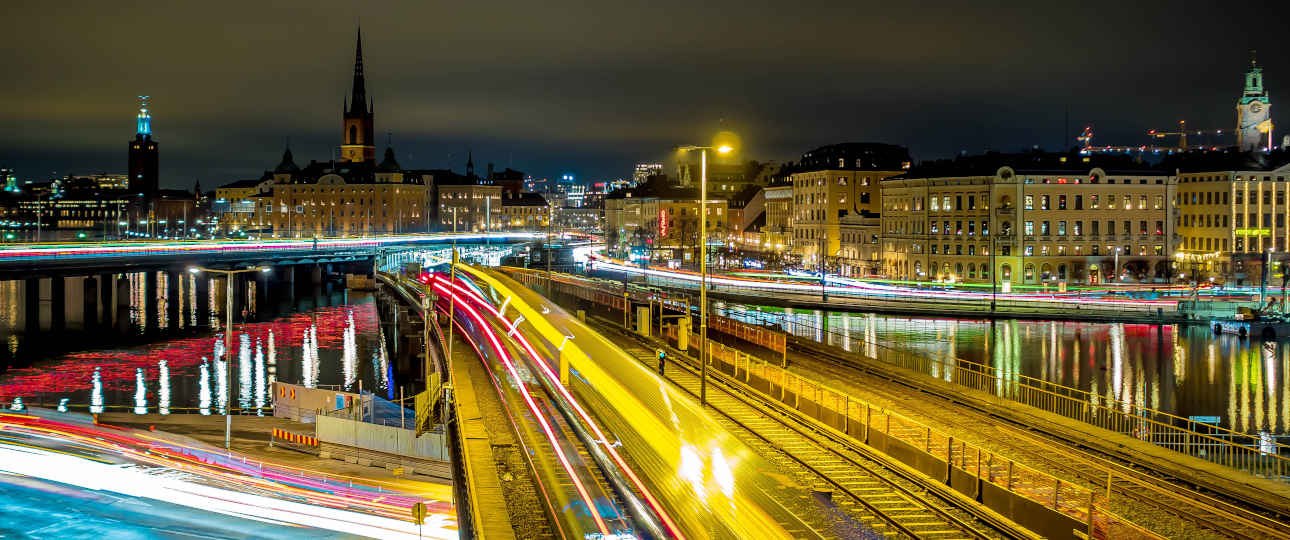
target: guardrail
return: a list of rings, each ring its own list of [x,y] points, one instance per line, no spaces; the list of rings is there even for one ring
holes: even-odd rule
[[[861,443],[870,444],[873,434],[880,433],[903,443],[911,450],[931,456],[946,463],[942,481],[962,486],[962,476],[955,482],[955,470],[978,484],[968,494],[981,500],[983,484],[988,484],[1084,523],[1088,535],[1093,538],[1163,538],[1110,511],[1108,498],[1101,492],[1080,487],[935,430],[919,422],[852,396],[845,392],[814,381],[710,339],[708,365],[711,370],[725,375],[750,389],[821,423]],[[663,333],[670,342],[676,343],[677,331],[675,325],[668,325]]]
[[[877,342],[868,336],[854,337],[862,346],[852,353],[865,359],[915,371],[924,374],[939,373],[938,379],[1136,438],[1171,450],[1216,463],[1254,475],[1282,482],[1290,481],[1290,446],[1214,425],[1201,423],[1179,416],[1018,373],[1000,373],[992,366],[962,359],[916,354]],[[763,312],[745,312],[756,316],[759,322],[788,328],[790,324],[810,329],[813,333],[841,335],[832,330],[819,328],[806,322],[784,320],[785,316],[775,317]]]

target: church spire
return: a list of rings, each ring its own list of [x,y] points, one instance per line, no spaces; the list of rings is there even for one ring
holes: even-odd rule
[[[361,28],[359,28],[357,37],[356,50],[350,108],[348,112],[355,113],[364,113],[368,112],[367,106],[368,100],[366,93],[362,54]]]

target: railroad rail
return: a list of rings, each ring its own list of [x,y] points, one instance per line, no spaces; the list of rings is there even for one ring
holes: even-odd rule
[[[987,429],[994,433],[981,436],[990,440],[992,444],[1007,447],[1014,456],[1024,456],[1042,461],[1046,470],[1062,473],[1066,478],[1079,481],[1095,491],[1098,502],[1110,508],[1113,496],[1125,498],[1230,538],[1290,538],[1290,525],[1236,504],[1230,499],[1204,493],[1161,476],[1160,472],[1095,452],[1076,441],[1069,441],[1035,426],[1021,426],[971,405],[956,397],[869,369],[841,355],[816,347],[805,349],[799,345],[790,344],[791,362],[801,371],[822,380],[840,381],[844,385],[861,387],[857,376],[883,380],[886,384],[864,384],[864,391],[900,403],[902,407],[953,428],[956,432],[981,433]],[[942,401],[935,404],[926,402],[929,395]]]
[[[962,497],[955,497],[948,488],[914,472],[894,467],[870,451],[830,436],[797,419],[792,411],[761,398],[710,370],[714,389],[708,393],[709,404],[719,413],[724,421],[737,427],[756,450],[768,458],[813,477],[816,482],[844,496],[844,500],[833,500],[841,508],[852,510],[857,519],[880,534],[933,539],[972,539],[1005,538],[1029,535]],[[668,363],[663,376],[687,392],[697,397],[699,384],[697,361],[675,354],[680,361]],[[624,351],[652,369],[657,370],[657,359],[651,344],[634,337],[615,341]],[[593,325],[604,334],[621,338],[625,335],[613,325],[602,320]]]

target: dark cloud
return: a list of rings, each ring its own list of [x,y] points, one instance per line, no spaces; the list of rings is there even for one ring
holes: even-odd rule
[[[1277,119],[1286,116],[1275,97],[1290,86],[1290,64],[1283,54],[1285,10],[1280,3],[1136,2],[1006,3],[930,2],[553,2],[545,3],[351,2],[9,2],[5,3],[0,95],[0,166],[14,166],[22,176],[125,169],[124,142],[132,136],[135,94],[153,95],[154,127],[162,148],[163,184],[179,187],[199,178],[210,185],[251,175],[274,164],[288,136],[299,158],[328,159],[339,136],[340,105],[349,84],[355,26],[362,21],[369,92],[376,98],[377,131],[390,133],[405,166],[460,167],[469,148],[480,164],[491,161],[548,176],[571,170],[584,178],[622,176],[639,160],[661,158],[674,145],[702,141],[721,128],[742,134],[746,157],[790,159],[816,145],[848,140],[871,140],[906,144],[922,159],[966,151],[1060,145],[1068,109],[1071,129],[1092,123],[1100,143],[1145,143],[1144,130],[1186,119],[1194,128],[1230,127],[1249,48],[1260,48]]]

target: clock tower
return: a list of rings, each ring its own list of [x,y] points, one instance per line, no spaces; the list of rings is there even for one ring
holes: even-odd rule
[[[1258,67],[1256,61],[1252,58],[1250,70],[1245,74],[1245,85],[1243,93],[1236,106],[1238,123],[1237,130],[1237,145],[1241,151],[1257,151],[1270,145],[1272,126],[1270,115],[1270,102],[1268,94],[1263,85],[1262,68]]]

